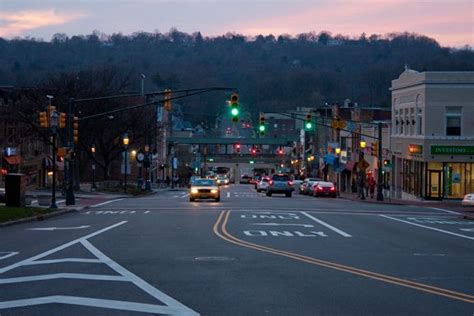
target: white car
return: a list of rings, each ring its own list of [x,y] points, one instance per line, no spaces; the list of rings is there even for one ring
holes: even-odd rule
[[[474,206],[474,193],[470,193],[470,194],[465,195],[463,200],[462,201],[462,206]]]
[[[270,179],[266,177],[262,177],[262,179],[261,180],[257,182],[256,187],[257,185],[257,192],[266,191],[269,185],[270,181]]]

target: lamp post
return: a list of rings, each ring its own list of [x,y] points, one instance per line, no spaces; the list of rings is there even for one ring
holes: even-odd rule
[[[127,171],[128,159],[128,149],[129,141],[128,134],[126,133],[124,133],[122,141],[123,141],[124,149],[124,192],[128,191],[127,190],[127,175],[128,169]]]
[[[95,172],[96,168],[95,161],[95,155],[96,149],[94,144],[92,144],[91,147],[91,153],[93,158],[92,165],[92,189],[97,189],[95,181]]]
[[[364,188],[365,180],[365,169],[360,166],[359,167],[359,184],[360,198],[361,200],[365,200]],[[359,152],[359,163],[361,163],[364,159],[364,154],[363,150],[364,150],[366,146],[366,142],[364,141],[360,141]]]
[[[338,148],[335,148],[336,157],[337,161],[336,180],[336,188],[337,192],[336,192],[339,196],[340,188],[340,178],[339,165],[339,161],[341,152],[341,148],[340,147],[336,147]]]
[[[151,191],[151,183],[150,164],[150,147],[147,143],[144,147],[145,153],[144,168],[145,166],[145,190],[147,191]]]
[[[53,165],[52,186],[52,195],[50,208],[52,209],[56,209],[58,208],[56,204],[56,140],[58,124],[58,119],[59,115],[58,114],[55,110],[51,112],[50,119],[50,125],[52,132],[53,137],[52,146]]]

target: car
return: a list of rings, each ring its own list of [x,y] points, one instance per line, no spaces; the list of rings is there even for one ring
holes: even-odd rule
[[[217,184],[220,185],[228,185],[230,182],[229,178],[227,176],[223,175],[218,175],[216,179]]]
[[[313,191],[313,188],[314,184],[320,181],[322,181],[322,179],[318,178],[310,178],[306,179],[308,180],[304,188],[304,190],[303,194],[308,195],[312,195]]]
[[[266,191],[268,187],[270,182],[270,178],[268,177],[262,177],[260,181],[256,184],[257,188],[256,187],[257,192]]]
[[[293,180],[293,187],[294,191],[299,190],[301,185],[303,182],[303,180]]]
[[[190,181],[189,179],[188,187],[191,187],[192,184],[195,180],[201,178],[197,176],[191,176]]]
[[[250,182],[251,176],[250,176],[246,174],[245,174],[241,177],[240,182],[242,184],[249,184]]]
[[[310,189],[310,188],[306,186],[311,185],[317,181],[321,181],[321,179],[319,178],[306,178],[300,186],[299,189],[299,193],[302,194],[308,194]]]
[[[292,180],[290,176],[286,174],[273,174],[269,182],[269,185],[266,190],[266,195],[268,196],[272,196],[272,194],[285,194],[286,197],[291,197],[292,195],[293,189],[293,185]]]
[[[249,184],[253,184],[256,185],[258,181],[259,181],[261,177],[259,176],[254,176],[249,179]]]
[[[216,181],[212,179],[206,179],[200,178],[202,179],[196,179],[192,184],[190,188],[189,198],[190,202],[194,202],[197,199],[213,199],[217,202],[221,201],[220,200],[220,190],[218,186]]]
[[[474,193],[470,193],[470,194],[465,195],[462,201],[462,206],[466,206],[464,207],[470,206],[474,206]]]
[[[337,194],[337,192],[335,186],[332,182],[321,181],[317,181],[313,188],[313,194],[312,194],[314,197],[325,196],[336,198]]]

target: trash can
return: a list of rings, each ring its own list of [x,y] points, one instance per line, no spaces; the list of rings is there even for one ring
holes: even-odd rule
[[[5,202],[6,206],[11,207],[24,207],[26,204],[26,188],[27,180],[25,174],[16,173],[6,174],[5,183]]]

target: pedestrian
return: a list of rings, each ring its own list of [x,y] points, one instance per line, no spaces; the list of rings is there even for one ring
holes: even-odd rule
[[[166,185],[169,186],[170,186],[170,184],[171,180],[169,176],[167,176],[166,179]]]
[[[372,175],[368,180],[369,191],[371,199],[372,198],[374,198],[374,195],[376,183],[374,178]]]

